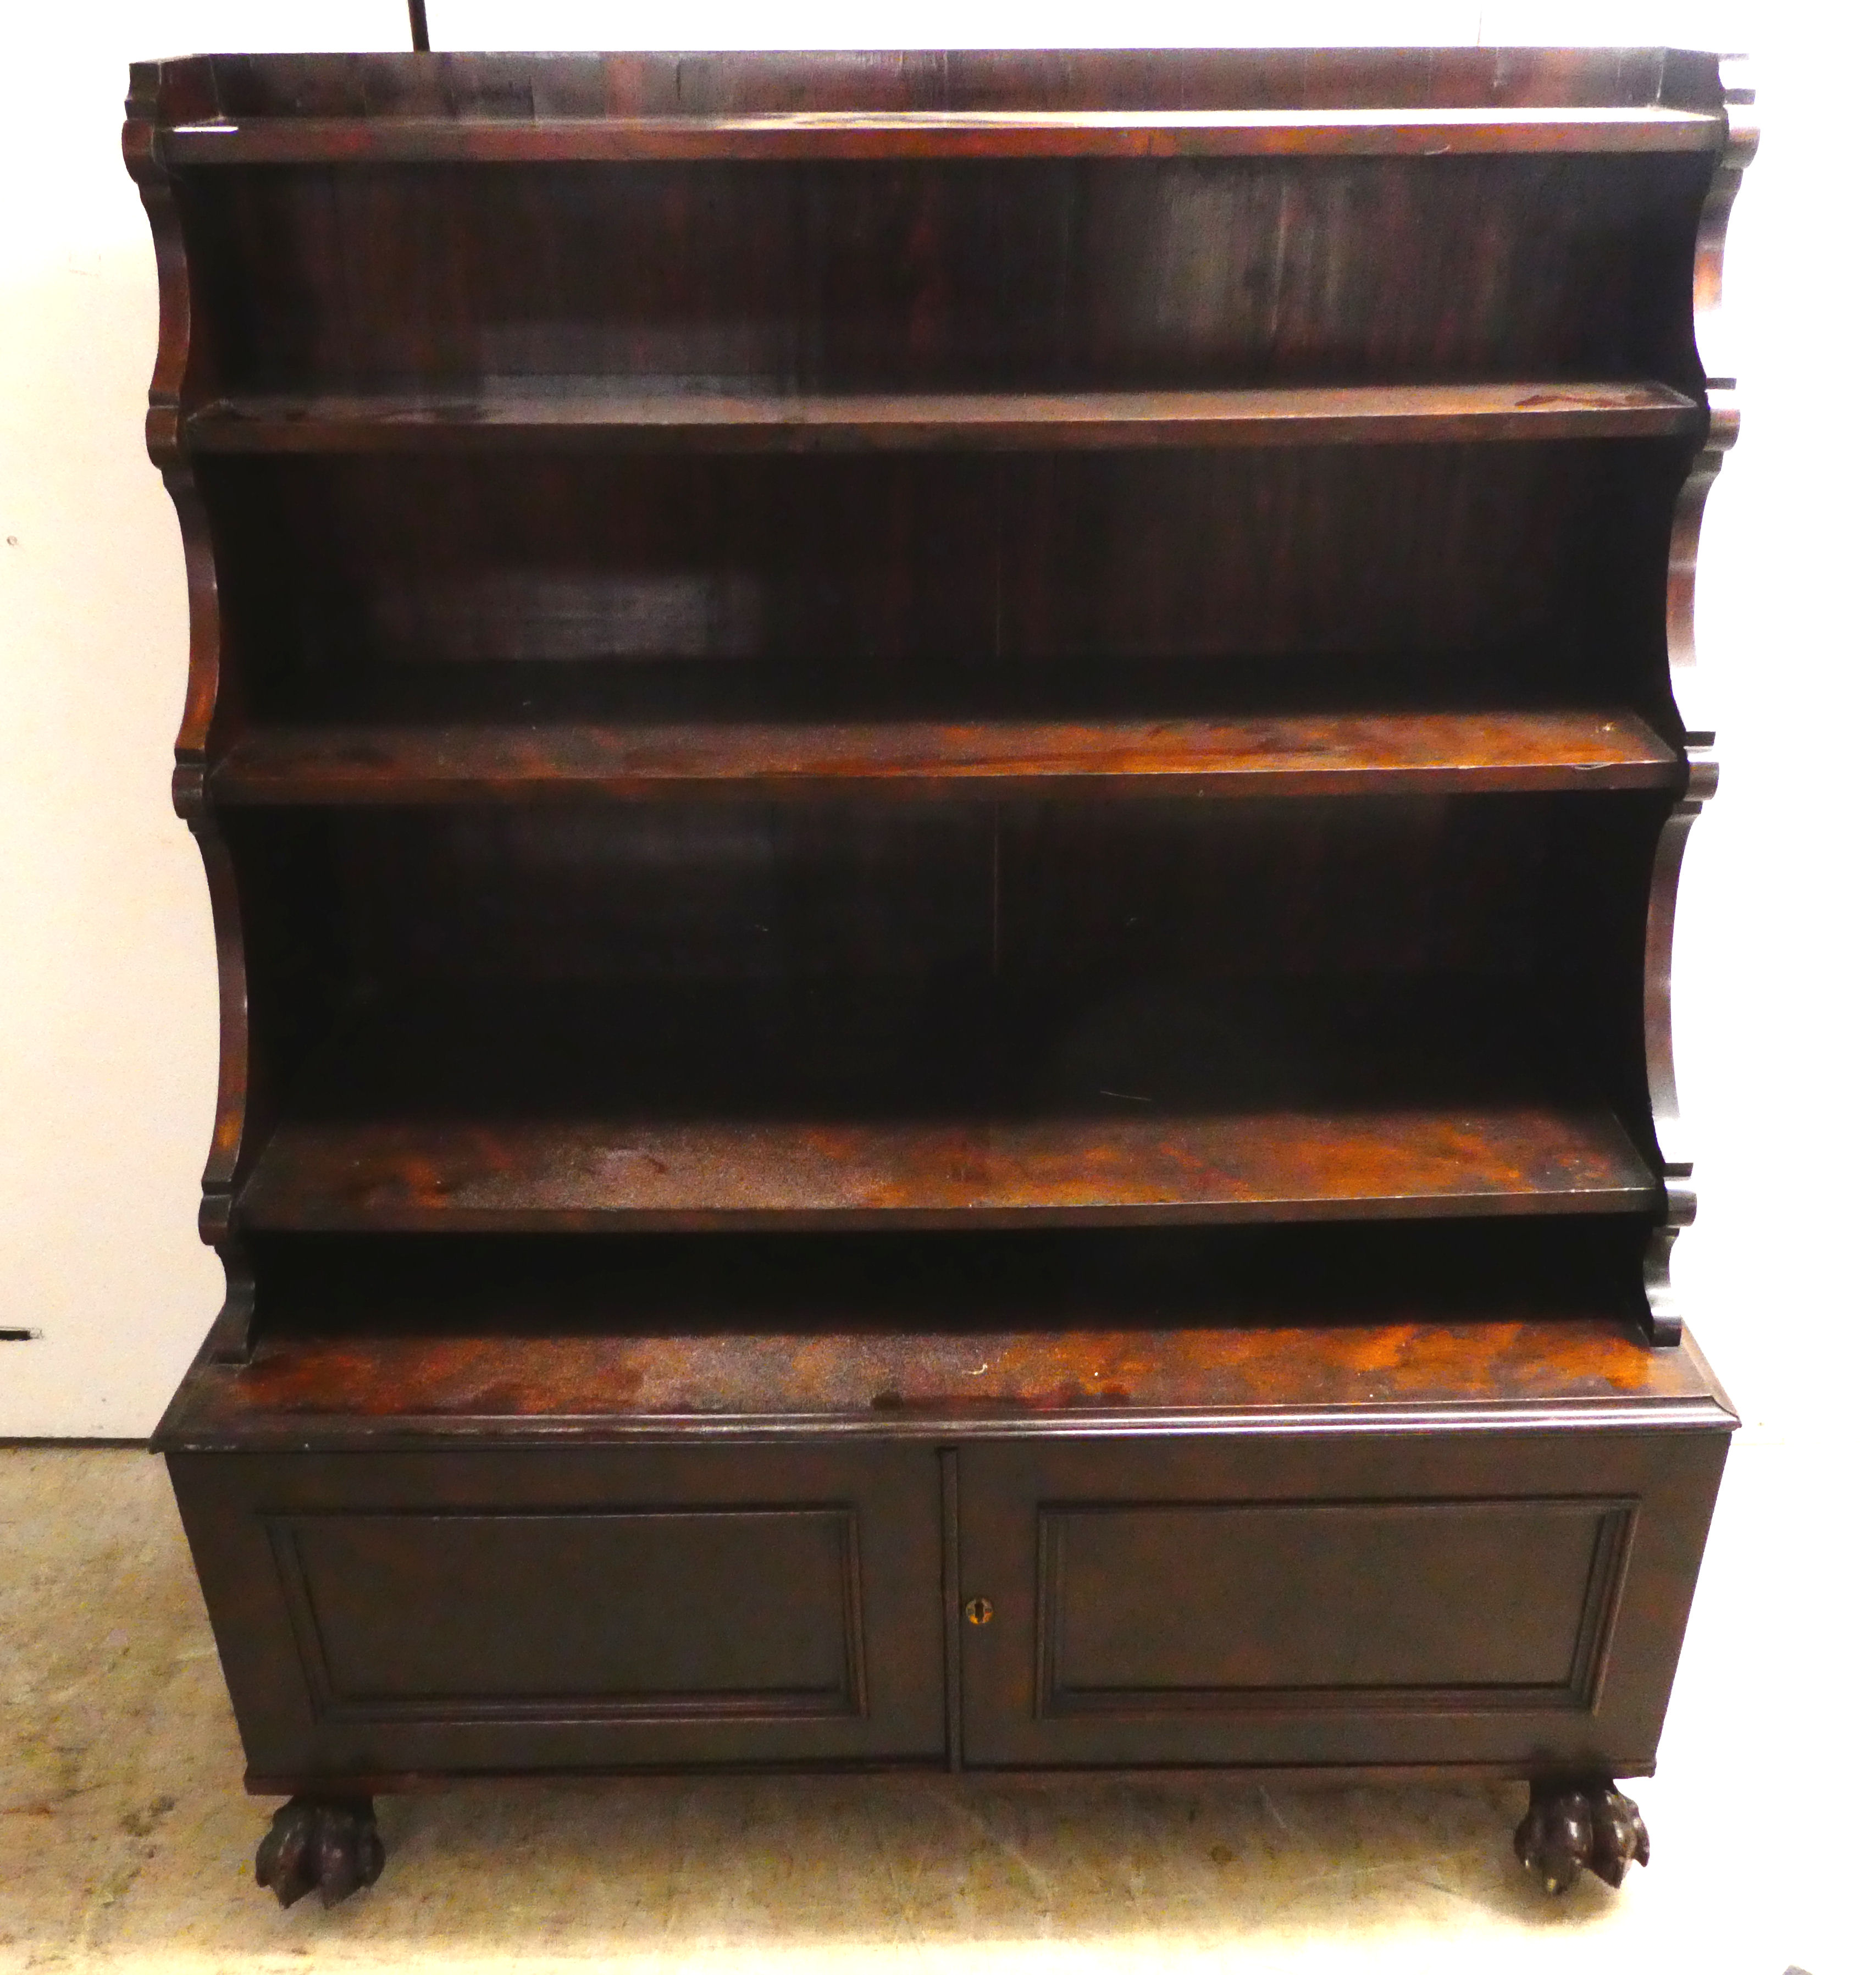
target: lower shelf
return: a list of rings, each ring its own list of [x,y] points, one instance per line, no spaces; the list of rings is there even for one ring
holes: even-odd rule
[[[383,1788],[423,1776],[770,1764],[1020,1767],[1462,1764],[1628,1774],[1651,1766],[1733,1417],[1693,1351],[1649,1352],[1612,1327],[1589,1323],[1418,1334],[1406,1327],[1122,1339],[903,1339],[892,1376],[926,1378],[930,1405],[838,1420],[833,1404],[883,1369],[877,1344],[842,1385],[847,1340],[820,1340],[821,1415],[788,1420],[649,1411],[678,1400],[684,1365],[669,1341],[532,1344],[537,1363],[591,1379],[591,1397],[534,1412],[474,1362],[338,1340],[272,1346],[248,1368],[199,1367],[162,1433],[258,1789]],[[1115,1389],[991,1420],[964,1388],[989,1380],[991,1411],[1053,1349],[1086,1373],[1104,1356]],[[421,1378],[428,1415],[372,1412],[374,1395]],[[719,1339],[756,1383],[761,1350]]]
[[[1661,1182],[1592,1077],[1574,1070],[1585,1050],[1527,983],[1440,977],[1251,984],[1158,983],[1052,993],[983,984],[951,993],[928,982],[694,984],[685,989],[409,992],[362,1008],[311,1063],[245,1182],[238,1212],[252,1230],[448,1233],[1030,1226],[1655,1212]]]
[[[274,1134],[242,1197],[243,1218],[255,1228],[517,1231],[630,1225],[671,1230],[931,1224],[967,1218],[977,1225],[1647,1211],[1658,1198],[1659,1182],[1612,1112],[1538,1105],[1475,1105],[1454,1109],[1276,1110],[1202,1115],[892,1122],[776,1120],[429,1120],[292,1123]]]

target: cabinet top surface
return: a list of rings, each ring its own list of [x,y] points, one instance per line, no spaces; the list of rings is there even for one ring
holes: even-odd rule
[[[247,1366],[199,1364],[158,1437],[162,1448],[363,1443],[478,1434],[564,1441],[691,1430],[924,1437],[1192,1431],[1458,1430],[1512,1421],[1528,1428],[1730,1428],[1733,1417],[1694,1349],[1652,1350],[1615,1318],[1109,1330],[817,1331],[811,1334],[372,1336],[283,1339],[264,1345]]]

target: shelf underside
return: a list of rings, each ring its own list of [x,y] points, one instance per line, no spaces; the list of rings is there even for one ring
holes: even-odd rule
[[[1582,788],[1672,788],[1685,772],[1678,754],[1633,714],[1595,711],[1295,717],[1260,719],[713,721],[636,725],[602,724],[279,725],[252,731],[235,744],[212,773],[211,791],[229,803],[420,803],[590,795],[620,798],[819,796],[856,792],[913,797],[1256,796],[1523,792]]]
[[[317,452],[598,445],[612,449],[775,452],[931,449],[1112,450],[1168,447],[1253,447],[1658,438],[1697,435],[1707,415],[1697,401],[1661,383],[1568,380],[1205,390],[809,394],[632,390],[603,379],[531,377],[486,381],[457,391],[234,394],[201,406],[186,419],[186,443],[199,453]]]
[[[1660,1184],[1606,1103],[1557,1083],[1543,1027],[1503,987],[1447,982],[1207,991],[1145,988],[1053,1008],[885,981],[828,986],[535,995],[415,992],[358,1018],[317,1059],[255,1163],[238,1207],[252,1229],[502,1231],[1102,1224],[1649,1211]]]

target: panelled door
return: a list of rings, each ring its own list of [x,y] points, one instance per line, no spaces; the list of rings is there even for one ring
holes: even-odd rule
[[[942,1569],[937,1464],[928,1449],[885,1444],[808,1448],[754,1444],[485,1452],[176,1456],[171,1463],[254,1775],[258,1778],[804,1761],[942,1760],[945,1744]]]
[[[1722,1434],[1504,1431],[1419,1437],[1368,1432],[1072,1441],[1041,1438],[965,1446],[958,1454],[964,1753],[970,1766],[1250,1763],[1569,1763],[1633,1769],[1651,1760],[1724,1451]]]

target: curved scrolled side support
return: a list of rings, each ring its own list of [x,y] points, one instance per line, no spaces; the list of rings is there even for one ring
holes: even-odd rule
[[[1690,465],[1677,503],[1671,540],[1666,594],[1666,631],[1671,688],[1682,728],[1689,772],[1686,789],[1664,822],[1654,859],[1645,941],[1644,1029],[1649,1089],[1666,1197],[1663,1220],[1651,1234],[1644,1258],[1644,1280],[1652,1342],[1667,1346],[1680,1341],[1683,1319],[1671,1279],[1670,1257],[1678,1234],[1696,1218],[1692,1161],[1681,1113],[1671,1042],[1671,961],[1678,886],[1689,832],[1718,783],[1715,725],[1699,684],[1694,639],[1695,589],[1700,534],[1709,493],[1740,429],[1736,372],[1721,311],[1724,238],[1733,202],[1759,139],[1754,88],[1744,57],[1720,57],[1717,76],[1729,134],[1717,159],[1698,225],[1693,294],[1695,340],[1705,376],[1710,422],[1705,441]]]
[[[1759,139],[1755,90],[1744,56],[1723,56],[1717,59],[1717,84],[1728,136],[1716,162],[1697,225],[1692,299],[1695,347],[1703,374],[1709,416],[1707,435],[1684,483],[1677,508],[1671,541],[1667,602],[1667,628],[1671,684],[1690,751],[1712,749],[1714,724],[1700,695],[1694,649],[1694,580],[1700,527],[1708,493],[1739,431],[1738,369],[1723,306],[1724,246],[1728,222],[1746,167],[1756,153]]]
[[[1671,1031],[1671,956],[1678,883],[1688,835],[1714,783],[1710,758],[1701,773],[1701,795],[1695,796],[1691,772],[1689,796],[1674,804],[1658,841],[1651,879],[1644,959],[1644,1018],[1650,1092],[1666,1196],[1664,1219],[1651,1231],[1644,1254],[1644,1278],[1651,1341],[1661,1346],[1679,1342],[1683,1326],[1681,1313],[1669,1277],[1671,1252],[1680,1231],[1693,1221],[1697,1211],[1691,1156],[1685,1142],[1675,1078]]]
[[[136,184],[151,227],[159,281],[159,334],[146,420],[146,445],[153,463],[166,471],[180,459],[181,400],[192,355],[192,302],[184,238],[171,178],[163,155],[159,100],[162,65],[139,63],[132,66],[121,145],[126,170]]]
[[[245,1356],[254,1300],[253,1276],[232,1223],[232,1196],[247,1122],[249,1066],[247,975],[241,921],[233,861],[205,794],[212,734],[229,713],[218,583],[209,518],[182,442],[184,406],[200,385],[205,360],[194,333],[195,313],[182,221],[162,146],[163,64],[133,64],[122,143],[126,168],[137,186],[151,226],[159,281],[159,336],[146,420],[146,442],[177,512],[185,561],[189,607],[190,661],[172,783],[174,805],[197,840],[208,881],[217,948],[221,1045],[216,1115],[198,1223],[204,1241],[216,1248],[227,1277],[227,1296],[211,1335],[211,1353],[219,1359]]]
[[[1717,58],[1718,83],[1727,130],[1727,141],[1718,158],[1700,216],[1697,238],[1693,300],[1696,345],[1710,391],[1736,388],[1739,370],[1727,335],[1722,307],[1724,248],[1728,222],[1746,169],[1756,154],[1760,136],[1755,82],[1748,58],[1735,54]]]
[[[210,1151],[204,1170],[198,1225],[202,1241],[216,1249],[227,1280],[225,1302],[210,1333],[210,1355],[218,1362],[239,1362],[248,1356],[255,1294],[252,1269],[233,1218],[233,1200],[249,1116],[249,1019],[244,927],[236,872],[228,844],[212,811],[199,804],[188,820],[202,859],[209,891],[216,945],[220,1016],[220,1049],[217,1105]]]
[[[183,441],[184,408],[204,389],[209,361],[196,328],[196,311],[181,215],[163,148],[161,102],[166,64],[134,64],[122,142],[126,169],[136,184],[150,224],[158,274],[159,332],[145,422],[149,456],[160,471],[176,511],[184,551],[189,610],[190,652],[184,711],[177,739],[175,797],[179,813],[189,820],[201,807],[211,733],[229,714],[218,588],[210,523]]]

